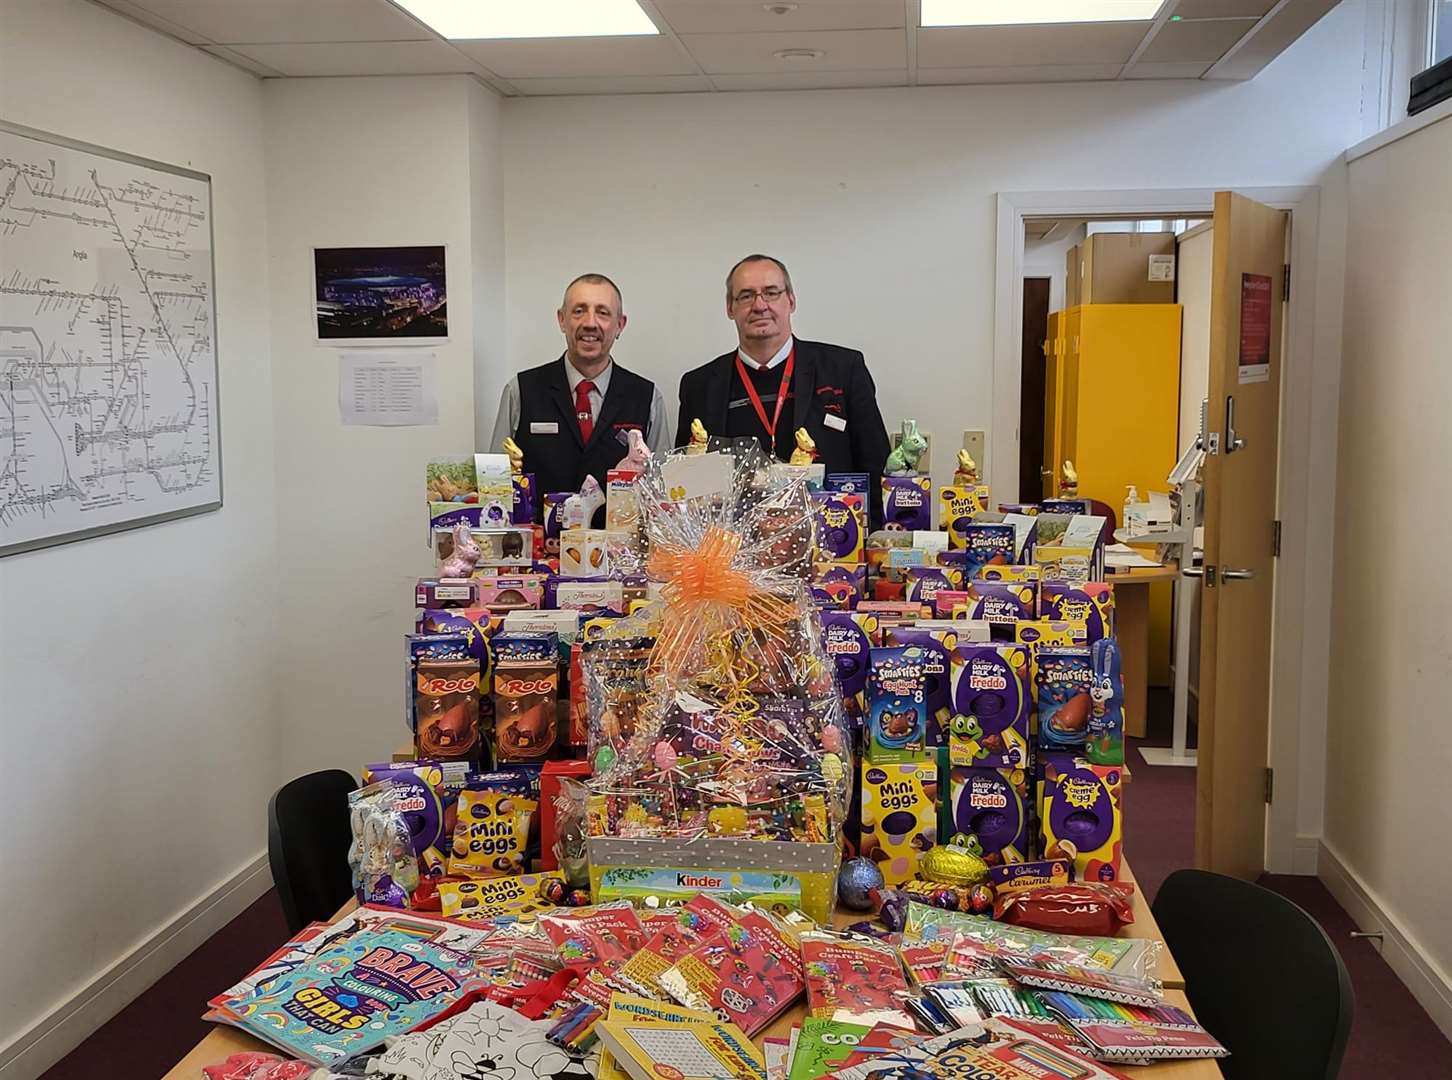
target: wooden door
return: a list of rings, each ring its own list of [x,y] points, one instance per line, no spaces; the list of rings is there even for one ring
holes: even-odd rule
[[[1020,475],[1016,501],[1037,501],[1042,466],[1046,412],[1046,363],[1045,344],[1049,336],[1050,279],[1036,277],[1023,280],[1023,321],[1021,355]]]
[[[1221,192],[1215,198],[1210,343],[1208,450],[1203,471],[1205,506],[1199,693],[1199,745],[1197,779],[1196,862],[1202,868],[1253,880],[1264,868],[1272,613],[1283,311],[1288,215],[1233,193]]]

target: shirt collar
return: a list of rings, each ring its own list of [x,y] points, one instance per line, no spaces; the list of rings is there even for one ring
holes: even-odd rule
[[[784,362],[794,345],[794,336],[790,334],[776,354],[763,366],[769,370]],[[742,350],[738,348],[738,355],[742,361],[749,369],[758,367],[757,362]]]
[[[613,368],[613,357],[603,370],[592,379],[595,389],[603,398],[607,392]],[[574,366],[566,356],[564,360],[569,390],[573,395],[578,385],[586,378]]]

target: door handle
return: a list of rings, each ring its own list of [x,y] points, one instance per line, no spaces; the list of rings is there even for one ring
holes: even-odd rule
[[[1245,448],[1245,440],[1237,435],[1235,429],[1235,406],[1233,396],[1227,396],[1226,403],[1225,448],[1225,453],[1230,454]]]
[[[1226,568],[1221,571],[1220,576],[1223,581],[1246,580],[1252,580],[1255,576],[1255,571],[1250,568],[1244,568],[1240,569],[1232,568]]]
[[[1204,570],[1201,568],[1186,568],[1181,570],[1182,576],[1196,578],[1204,578]]]

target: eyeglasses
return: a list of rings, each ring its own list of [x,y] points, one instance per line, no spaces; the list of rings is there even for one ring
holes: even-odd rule
[[[732,303],[737,306],[753,306],[758,297],[766,300],[768,304],[773,304],[780,300],[788,292],[784,288],[772,286],[761,290],[743,289],[732,296]]]

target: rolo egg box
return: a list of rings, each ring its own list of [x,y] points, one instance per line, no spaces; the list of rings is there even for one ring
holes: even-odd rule
[[[1028,647],[1020,644],[964,644],[959,644],[952,657],[952,715],[949,743],[953,765],[1007,768],[1026,768],[1029,762],[1029,721],[1032,703],[1030,691]]]
[[[1024,768],[1004,769],[958,766],[951,769],[952,820],[955,831],[977,835],[984,852],[983,857],[990,866],[1025,861],[1029,855],[1031,806],[1028,775]]]
[[[1116,765],[1094,765],[1072,754],[1044,752],[1040,757],[1039,768],[1041,777],[1040,814],[1044,858],[1072,858],[1077,878],[1084,881],[1114,881],[1120,878],[1122,846],[1122,785],[1125,778],[1124,767]]]

